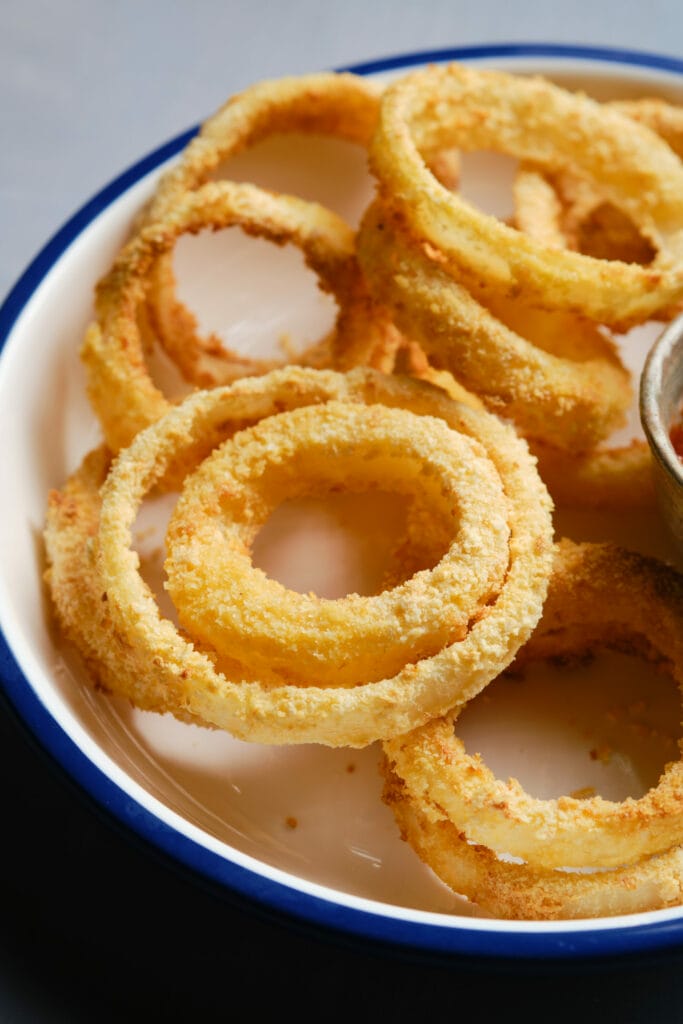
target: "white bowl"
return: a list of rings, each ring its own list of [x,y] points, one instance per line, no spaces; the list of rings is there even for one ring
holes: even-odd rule
[[[485,917],[443,886],[400,839],[389,810],[381,803],[376,747],[355,751],[302,747],[270,749],[131,709],[90,690],[77,663],[59,648],[49,628],[42,583],[42,532],[48,489],[61,485],[85,452],[99,442],[100,432],[86,400],[78,347],[92,310],[92,288],[125,238],[135,214],[153,190],[159,174],[189,140],[189,132],[150,154],[88,201],[48,243],[17,282],[0,311],[0,434],[3,438],[0,478],[5,500],[0,511],[0,621],[4,638],[0,654],[5,692],[34,735],[88,793],[122,823],[198,875],[265,907],[337,933],[423,953],[559,959],[661,949],[683,942],[683,908],[613,919],[570,922],[505,922]],[[206,324],[239,323],[230,341],[262,352],[284,329],[298,337],[323,331],[332,309],[303,271],[298,256],[231,235],[229,243],[217,237],[181,242],[177,256],[183,295]],[[653,55],[574,47],[514,44],[392,57],[350,70],[386,78],[425,62],[459,60],[526,73],[539,72],[603,98],[656,93],[683,103],[683,62]],[[230,171],[278,188],[310,192],[354,221],[371,193],[363,154],[337,143],[302,143],[301,149],[272,142],[237,160]],[[651,512],[615,519],[566,513],[557,530],[580,538],[610,536],[666,558],[672,555]],[[559,760],[527,722],[527,733],[495,733],[498,757],[522,757],[514,768],[561,782],[576,769],[576,736]],[[510,166],[484,154],[467,162],[464,184],[470,195],[503,215],[508,212]],[[276,570],[291,582],[309,585],[321,566],[308,534],[308,562],[294,540]],[[628,346],[627,357],[637,374],[654,333],[647,327]],[[348,555],[355,542],[337,528],[320,527],[324,553],[337,543]],[[591,777],[621,790],[626,783],[617,771],[605,774],[594,758]],[[349,584],[348,564],[337,562],[339,574],[325,579],[339,593]],[[473,740],[484,745],[492,723],[471,726]],[[636,408],[628,430],[640,432]],[[277,557],[273,542],[262,558]]]

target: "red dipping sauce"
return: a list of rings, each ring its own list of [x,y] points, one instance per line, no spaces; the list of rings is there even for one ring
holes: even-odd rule
[[[670,428],[670,438],[675,451],[681,460],[683,461],[683,412],[680,419]]]

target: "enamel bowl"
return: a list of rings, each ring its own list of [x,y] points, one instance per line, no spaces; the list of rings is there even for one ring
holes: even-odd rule
[[[441,884],[400,838],[390,810],[382,803],[376,746],[361,750],[263,747],[135,709],[92,690],[78,661],[54,636],[43,586],[42,534],[48,490],[61,486],[86,452],[100,442],[100,431],[87,402],[78,348],[92,312],[93,286],[109,265],[159,178],[194,133],[187,132],[145,157],[84,204],[49,241],[19,279],[0,310],[0,485],[5,498],[0,509],[0,607],[2,683],[7,697],[41,746],[116,821],[197,878],[293,922],[398,951],[434,955],[558,960],[660,950],[683,942],[683,908],[604,920],[544,923],[493,920]],[[583,677],[546,675],[492,686],[462,714],[462,736],[500,772],[516,775],[540,797],[589,787],[617,799],[651,786],[665,760],[677,755],[678,697],[672,685],[658,688],[642,668],[604,657]],[[325,333],[335,311],[297,254],[233,232],[181,240],[175,255],[181,298],[196,311],[202,327],[218,330],[231,346],[259,355],[274,350],[284,333],[296,344]],[[279,509],[259,538],[255,556],[262,567],[291,586],[335,596],[373,583],[399,517],[392,504],[344,502]],[[385,80],[426,62],[456,60],[523,73],[540,73],[603,98],[655,94],[683,103],[683,62],[647,54],[571,47],[515,44],[395,56],[350,70]],[[272,140],[231,162],[229,175],[320,200],[356,224],[372,190],[362,151],[332,140]],[[664,558],[678,557],[655,508],[626,516],[564,511],[557,515],[557,532],[581,539],[611,538]],[[466,195],[500,217],[511,213],[512,162],[485,152],[464,159],[462,188]],[[140,556],[159,584],[165,509],[149,505],[138,529]],[[623,339],[623,352],[636,380],[658,331],[647,325]],[[616,441],[643,434],[635,400],[630,422]]]

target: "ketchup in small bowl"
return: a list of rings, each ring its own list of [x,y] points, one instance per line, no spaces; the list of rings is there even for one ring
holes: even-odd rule
[[[641,377],[640,388],[640,413],[642,425],[653,456],[653,469],[656,493],[662,517],[683,558],[683,315],[679,315],[663,331],[648,354]]]

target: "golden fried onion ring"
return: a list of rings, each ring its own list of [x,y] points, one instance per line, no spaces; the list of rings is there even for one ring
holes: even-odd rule
[[[507,570],[509,537],[507,503],[497,471],[482,448],[438,419],[398,409],[334,402],[273,415],[222,444],[186,480],[167,531],[166,585],[184,630],[223,657],[242,661],[262,679],[331,686],[355,685],[395,674],[408,662],[416,662],[465,637],[470,624],[499,591]],[[437,564],[374,596],[351,595],[333,601],[289,590],[252,565],[251,541],[278,503],[319,489],[364,490],[381,486],[399,494],[429,493],[432,513],[449,524],[449,548]]]
[[[195,190],[207,181],[222,163],[275,134],[302,133],[329,136],[367,147],[376,126],[382,86],[366,77],[347,72],[321,72],[302,76],[288,76],[260,81],[233,95],[211,116],[207,118],[182,152],[179,159],[161,178],[143,216],[147,224],[165,216],[188,190]]]
[[[451,370],[463,386],[479,395],[489,409],[513,420],[525,437],[537,437],[562,448],[585,449],[603,439],[622,423],[631,399],[630,376],[619,360],[614,344],[594,327],[567,314],[540,312],[499,300],[488,310],[441,264],[437,255],[411,237],[391,210],[376,202],[366,211],[357,238],[358,259],[377,302],[390,309],[397,328],[420,345],[434,367]],[[337,364],[344,368],[358,358],[357,350],[345,353],[341,337],[334,347]]]
[[[515,226],[545,244],[561,248],[566,247],[591,256],[644,264],[651,263],[656,251],[656,240],[645,236],[622,209],[614,205],[594,183],[569,169],[548,175],[533,165],[522,163],[516,174],[513,186]],[[641,123],[661,137],[679,157],[683,158],[683,108],[660,99],[647,97],[633,100],[609,101],[603,105]]]
[[[633,222],[624,211],[605,198],[589,180],[581,178],[569,170],[550,175],[523,163],[518,169],[513,186],[514,208],[513,225],[530,237],[556,248],[566,248],[594,258],[620,261],[624,263],[650,265],[656,253],[656,246]],[[664,315],[667,319],[671,310],[666,309]]]
[[[96,575],[91,590],[100,592],[98,626],[89,632],[85,657],[106,689],[126,693],[151,686],[168,694],[168,710],[223,728],[242,739],[274,744],[311,742],[358,747],[408,730],[475,694],[506,666],[537,623],[546,592],[552,556],[551,504],[524,442],[496,418],[451,401],[441,391],[423,383],[359,369],[347,374],[292,367],[211,391],[195,393],[141,433],[118,455],[102,487],[98,523],[86,515],[87,526],[80,528],[78,514],[61,515],[64,503],[58,495],[51,500],[46,531],[49,586],[66,632],[70,615],[79,604],[72,591],[81,585],[73,559],[80,558],[82,573]],[[133,525],[141,499],[176,463],[192,469],[204,438],[285,410],[332,400],[404,408],[416,414],[443,418],[450,428],[479,441],[495,466],[509,503],[509,565],[498,595],[472,625],[465,638],[414,664],[408,664],[393,677],[353,687],[271,686],[238,675],[234,679],[218,671],[211,656],[184,638],[170,621],[162,617],[154,597],[138,573],[138,557],[131,549]],[[78,536],[70,541],[63,534],[73,530]],[[100,501],[89,493],[94,506]]]
[[[662,138],[678,156],[683,158],[683,105],[670,103],[658,96],[608,101],[607,105],[646,126]]]
[[[195,192],[186,192],[163,218],[142,228],[119,253],[107,275],[98,284],[96,291],[96,321],[88,328],[80,353],[86,369],[88,396],[103,428],[107,444],[115,452],[128,444],[139,430],[154,422],[169,409],[170,403],[151,378],[145,358],[138,318],[139,307],[144,301],[146,276],[156,257],[170,250],[180,234],[237,226],[247,233],[265,238],[277,244],[293,243],[300,248],[309,267],[317,274],[320,286],[333,295],[339,307],[336,328],[341,344],[354,348],[354,333],[362,334],[363,343],[382,348],[388,329],[387,316],[371,301],[356,260],[354,233],[341,218],[323,207],[294,197],[273,195],[249,184],[225,182],[208,183]]]
[[[545,244],[633,262],[648,263],[654,255],[653,247],[622,211],[604,199],[591,182],[566,171],[548,176],[534,167],[523,164],[516,173],[513,188],[516,227]],[[556,504],[588,507],[651,508],[655,503],[651,453],[646,441],[635,439],[628,444],[617,446],[601,445],[582,452],[567,452],[542,442],[532,441],[531,446],[539,461],[539,469]],[[660,100],[647,98],[640,100],[610,101],[605,105],[641,122],[665,139],[679,156],[683,155],[683,109]]]
[[[384,199],[394,204],[412,232],[441,251],[449,266],[510,296],[523,292],[530,304],[578,312],[595,321],[622,330],[676,305],[683,295],[683,164],[669,146],[644,125],[585,96],[569,92],[541,78],[477,70],[454,63],[417,70],[387,85],[381,100],[378,127],[370,147],[370,162]],[[442,145],[458,145],[463,149],[497,149],[548,170],[572,167],[596,183],[616,205],[623,208],[658,244],[657,256],[649,267],[597,259],[545,245],[475,209],[461,197],[438,184],[421,155]]]
[[[183,710],[184,686],[181,679],[162,678],[149,672],[144,676],[124,671],[118,674],[117,667],[122,641],[112,628],[107,600],[94,564],[93,539],[99,527],[100,489],[106,478],[112,461],[112,453],[103,445],[86,454],[78,468],[61,488],[50,491],[45,536],[48,565],[44,578],[52,599],[57,622],[62,634],[79,653],[92,683],[98,690],[123,696],[138,708],[159,713],[171,712],[181,720],[205,725],[196,716]]]
[[[515,779],[497,780],[478,755],[468,755],[453,729],[459,709],[405,736],[393,738],[384,743],[391,767],[404,782],[411,798],[431,821],[447,819],[470,839],[500,853],[519,857],[536,867],[618,867],[683,842],[683,759],[666,766],[657,785],[640,798],[614,802],[598,796],[582,799],[566,796],[551,801],[532,798]],[[536,658],[593,650],[600,646],[634,652],[669,670],[683,689],[683,577],[666,564],[610,544],[578,544],[565,540],[558,545],[555,567],[542,619],[530,640],[518,656],[517,664]]]
[[[142,223],[149,223],[167,216],[188,190],[197,190],[224,162],[275,134],[300,133],[330,136],[367,147],[376,122],[381,89],[377,83],[351,73],[322,73],[261,81],[232,96],[217,112],[204,121],[175,164],[161,177],[155,193],[143,214]],[[258,359],[239,355],[224,346],[218,336],[201,337],[194,314],[175,296],[176,283],[171,253],[164,253],[156,259],[148,271],[147,311],[154,334],[188,382],[204,387],[229,382],[239,377],[264,372],[290,361],[315,365],[325,354],[325,346],[312,345],[294,359]]]
[[[392,811],[402,837],[444,884],[494,917],[515,920],[564,920],[619,916],[676,906],[683,902],[683,847],[676,846],[659,855],[646,858],[632,865],[592,873],[572,872],[531,866],[502,859],[486,846],[469,842],[450,820],[434,820],[425,813],[421,804],[410,797],[402,780],[391,770],[387,759],[383,755],[380,767],[384,777],[383,800]]]
[[[557,188],[551,182],[548,176],[532,165],[523,163],[517,167],[512,187],[514,212],[512,222],[516,228],[547,247],[562,249],[568,247],[568,240],[562,224],[563,208]]]

